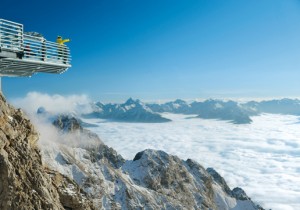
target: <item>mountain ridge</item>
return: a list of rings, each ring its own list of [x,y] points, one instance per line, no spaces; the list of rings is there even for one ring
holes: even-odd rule
[[[103,104],[99,102],[92,104],[93,110],[91,113],[82,115],[82,116],[87,118],[94,117],[98,118],[114,120],[114,121],[129,122],[152,123],[157,123],[168,122],[172,120],[170,120],[161,116],[161,115],[152,111],[152,110],[139,100],[134,100],[130,97],[125,103],[121,104]]]

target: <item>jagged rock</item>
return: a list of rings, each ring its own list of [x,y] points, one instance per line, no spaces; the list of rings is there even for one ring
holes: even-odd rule
[[[214,181],[216,181],[222,188],[227,194],[232,195],[232,193],[226,182],[222,176],[212,168],[207,168],[207,172],[213,177]]]
[[[89,152],[90,160],[94,162],[98,161],[104,158],[110,162],[113,167],[118,168],[125,162],[124,158],[120,155],[113,149],[104,144],[103,143],[98,136],[98,135],[86,129],[81,126],[82,121],[72,116],[66,115],[60,115],[53,121],[53,125],[64,133],[68,134],[73,133],[72,138],[70,143],[74,146],[75,145],[85,148]],[[76,143],[81,142],[80,145]],[[60,142],[63,143],[65,142]]]
[[[81,130],[83,129],[81,125],[79,120],[72,116],[66,115],[60,115],[53,121],[53,125],[61,130],[65,132],[73,132],[77,130]]]
[[[232,190],[232,194],[236,199],[244,201],[247,200],[251,200],[251,198],[247,196],[247,195],[243,189],[238,187],[237,187]],[[257,210],[264,210],[264,208],[259,205],[256,205]]]
[[[213,193],[211,185],[212,184],[212,180],[204,169],[198,164],[190,160],[184,161],[175,156],[172,156],[162,151],[146,150],[142,152],[139,152],[135,157],[133,162],[124,166],[124,170],[129,174],[136,184],[159,193],[166,201],[169,205],[176,209],[209,209],[207,208],[216,209],[216,205],[214,203]]]
[[[112,148],[111,148],[104,144],[101,144],[97,147],[88,149],[89,153],[90,151],[90,156],[94,158],[94,161],[96,161],[106,158],[112,166],[116,168],[120,168],[125,162],[125,159],[120,155]]]
[[[244,190],[238,187],[237,187],[232,190],[232,194],[236,199],[243,200],[250,200],[250,199],[247,195]]]
[[[91,206],[93,206],[92,201],[88,200],[87,198],[87,194],[72,180],[66,176],[63,175],[55,171],[49,169],[45,169],[46,173],[51,177],[53,185],[54,185],[58,192],[59,196],[59,198],[65,209],[80,210],[90,209]]]
[[[69,206],[72,209],[78,209],[79,204],[80,202],[85,209],[94,209],[93,205],[90,205],[87,197],[83,193],[79,198],[77,194],[72,197],[73,201],[71,204],[61,196],[65,195],[61,191],[69,189],[62,185],[56,185],[50,175],[46,173],[45,169],[42,163],[41,155],[37,143],[38,139],[38,135],[28,118],[19,109],[15,109],[6,103],[4,98],[0,93],[0,209],[3,210],[52,209],[59,210],[63,210],[65,205]],[[76,185],[74,182],[74,188]]]
[[[255,204],[252,202],[250,197],[248,197],[244,190],[241,188],[237,187],[232,190],[229,188],[224,178],[217,172],[212,168],[207,168],[207,172],[212,176],[213,180],[219,184],[223,191],[224,191],[229,195],[232,197],[234,197],[237,201],[241,202],[248,201],[250,202],[244,206],[245,209],[247,205],[247,209],[250,208],[250,209],[253,208],[259,210],[265,210],[259,205]]]

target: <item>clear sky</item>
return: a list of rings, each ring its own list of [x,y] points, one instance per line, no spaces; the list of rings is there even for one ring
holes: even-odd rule
[[[180,98],[185,99],[219,97],[279,97],[300,96],[300,0],[131,0],[40,1],[1,0],[0,18],[6,19],[24,24],[25,31],[36,31],[41,33],[49,40],[55,41],[57,34],[72,40],[68,45],[72,51],[73,67],[61,75],[39,74],[29,78],[2,78],[3,93],[9,98],[23,96],[30,91],[37,91],[45,93],[66,95],[75,94],[86,94],[95,100],[106,101],[119,101],[131,97],[147,100]]]

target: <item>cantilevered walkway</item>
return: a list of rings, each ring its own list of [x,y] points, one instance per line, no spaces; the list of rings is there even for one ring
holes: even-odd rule
[[[24,32],[23,25],[21,24],[2,19],[0,19],[0,76],[30,76],[36,73],[42,72],[45,73],[52,73],[59,74],[64,72],[71,67],[71,59],[70,52],[68,47],[57,43],[48,41],[38,33],[28,33]]]

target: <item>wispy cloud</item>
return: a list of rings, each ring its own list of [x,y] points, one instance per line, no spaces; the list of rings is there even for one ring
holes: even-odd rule
[[[86,95],[71,95],[65,96],[54,94],[56,95],[51,95],[43,93],[37,92],[29,92],[25,97],[21,98],[15,98],[10,101],[15,107],[18,107],[23,109],[30,115],[34,115],[39,107],[43,107],[48,111],[55,114],[78,111],[79,112],[86,112],[90,111],[90,107],[85,105],[89,104],[90,100],[88,96]]]
[[[41,147],[46,147],[50,146],[54,143],[63,144],[70,146],[83,146],[98,145],[100,142],[100,140],[95,138],[90,137],[90,135],[84,133],[76,132],[72,134],[65,134],[63,135],[48,120],[41,116],[37,116],[37,110],[39,107],[43,107],[49,112],[54,115],[58,114],[69,113],[86,113],[91,111],[90,100],[88,96],[84,95],[71,95],[67,96],[57,95],[52,95],[36,92],[30,92],[23,98],[16,98],[11,100],[11,102],[15,107],[19,107],[26,111],[30,118],[33,124],[34,124],[40,135],[39,143]]]

